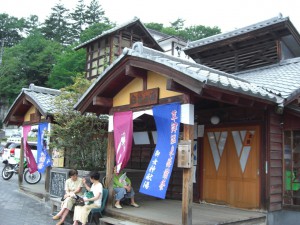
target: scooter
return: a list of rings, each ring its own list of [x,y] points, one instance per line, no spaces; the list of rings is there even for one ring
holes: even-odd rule
[[[19,172],[19,159],[17,159],[13,157],[9,157],[9,158],[4,160],[3,162],[5,165],[2,171],[2,178],[5,180],[9,180],[13,175],[14,174],[18,174]],[[38,183],[41,179],[42,176],[40,172],[37,171],[31,174],[30,174],[26,160],[24,162],[24,168],[23,172],[24,176],[24,180],[29,184],[34,184]]]

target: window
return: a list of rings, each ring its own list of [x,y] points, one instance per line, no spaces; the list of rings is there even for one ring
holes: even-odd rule
[[[284,204],[289,205],[296,205],[300,206],[300,131],[285,131],[284,134],[284,172],[285,170],[284,177]]]

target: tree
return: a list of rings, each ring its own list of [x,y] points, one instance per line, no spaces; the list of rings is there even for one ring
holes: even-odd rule
[[[57,61],[57,62],[54,66],[52,71],[50,73],[49,78],[47,82],[47,86],[52,88],[59,89],[70,85],[73,84],[74,78],[75,77],[79,75],[85,76],[84,75],[85,71],[85,67],[86,53],[84,49],[81,49],[77,51],[75,51],[70,47],[68,47],[62,54],[58,56]]]
[[[178,31],[183,29],[185,20],[179,18],[175,21],[170,23],[172,28],[173,28],[177,31]]]
[[[48,79],[48,76],[53,66],[56,62],[57,55],[61,54],[62,47],[59,43],[47,40],[37,31],[31,34],[25,39],[20,42],[20,43],[9,48],[5,48],[5,53],[3,57],[3,62],[0,68],[0,96],[7,98],[10,103],[12,102],[23,87],[27,87],[31,83],[35,83],[36,85],[45,86]]]
[[[83,42],[84,42],[93,38],[96,36],[100,35],[105,31],[112,28],[114,25],[115,24],[104,22],[106,23],[96,23],[92,25],[81,33],[80,37],[80,41]]]
[[[87,9],[85,12],[85,20],[87,24],[91,25],[97,23],[103,22],[107,22],[109,20],[105,17],[104,16],[105,12],[100,5],[99,6],[98,0],[92,0],[87,8]]]
[[[106,156],[107,140],[106,136],[107,118],[100,118],[95,115],[90,113],[85,115],[80,114],[80,112],[73,110],[73,105],[77,102],[79,98],[90,85],[90,82],[82,77],[76,77],[74,80],[74,84],[63,89],[63,93],[55,100],[55,106],[58,112],[54,114],[55,123],[51,135],[52,138],[51,147],[60,150],[64,150],[64,154],[66,161],[66,167],[71,167],[76,169],[93,170],[100,170],[105,168],[106,164]]]
[[[24,37],[22,36],[22,32],[25,27],[25,20],[23,19],[19,19],[15,17],[11,17],[7,14],[3,13],[4,14],[0,14],[0,42],[1,40],[5,42],[5,46],[10,47],[20,42]]]
[[[78,0],[78,2],[74,11],[75,12],[70,13],[70,16],[73,21],[72,22],[72,32],[75,40],[78,40],[82,31],[87,27],[86,20],[85,12],[86,10],[86,5],[84,4],[84,0]]]
[[[69,10],[65,8],[63,4],[59,3],[58,3],[52,8],[52,12],[48,18],[47,18],[42,26],[41,30],[46,39],[57,41],[63,45],[68,45],[72,43],[74,41],[73,38],[71,30],[70,19],[69,14]]]
[[[146,23],[145,25],[146,27],[172,36],[176,36],[181,38],[186,41],[192,41],[197,40],[217,34],[221,32],[220,28],[216,27],[218,26],[212,27],[208,27],[201,25],[186,27],[184,27],[184,20],[179,18],[175,21],[170,23],[172,25],[169,27],[164,27],[163,24],[155,23]]]

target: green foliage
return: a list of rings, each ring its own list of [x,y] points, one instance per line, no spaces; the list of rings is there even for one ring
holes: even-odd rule
[[[169,27],[164,27],[163,24],[157,23],[146,23],[145,26],[150,29],[151,29],[173,36],[177,36],[186,41],[193,41],[197,40],[217,34],[218,34],[222,31],[217,26],[213,27],[209,27],[201,25],[186,27],[184,27],[184,20],[179,18],[175,21],[170,23],[172,25]]]
[[[80,112],[73,110],[74,105],[82,94],[90,85],[91,82],[81,77],[76,77],[74,80],[74,84],[64,89],[62,94],[55,100],[55,106],[58,111],[59,112],[54,114],[55,122],[51,136],[53,141],[52,142],[51,147],[61,150],[64,150],[64,154],[66,161],[67,167],[86,170],[100,170],[105,168],[106,162],[106,157],[107,141],[106,136],[107,118],[100,118],[93,114],[82,115]]]
[[[75,51],[70,47],[69,47],[62,53],[57,58],[57,62],[54,66],[53,69],[50,74],[49,77],[48,81],[46,83],[48,87],[56,89],[60,89],[69,85],[73,84],[74,79],[72,79],[78,75],[84,76],[85,70],[85,62],[86,58],[85,57],[86,53],[84,49],[81,49],[77,51]]]
[[[89,6],[87,6],[87,10],[85,12],[85,19],[86,23],[90,25],[104,21],[107,21],[107,19],[108,18],[104,17],[105,12],[102,8],[100,4],[99,6],[98,0],[92,0]]]
[[[5,42],[5,46],[11,47],[12,46],[18,43],[24,38],[22,35],[22,31],[23,31],[25,27],[25,23],[24,19],[19,19],[15,17],[10,16],[7,14],[4,13],[0,14],[0,40],[6,41]]]
[[[105,31],[113,27],[115,25],[111,23],[95,23],[81,33],[80,40],[82,42],[84,42],[93,38],[99,35],[100,35]]]
[[[52,12],[51,14],[45,21],[42,28],[41,27],[41,31],[46,38],[50,40],[53,40],[63,45],[67,45],[72,43],[73,39],[72,38],[69,19],[69,10],[65,8],[63,4],[59,3],[58,3],[52,8]]]

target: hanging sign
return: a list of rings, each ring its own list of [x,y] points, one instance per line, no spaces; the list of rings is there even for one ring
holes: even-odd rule
[[[145,194],[164,199],[165,197],[174,163],[178,141],[180,126],[180,108],[181,108],[179,103],[172,103],[153,107],[153,114],[155,121],[157,129],[157,144],[150,162],[140,187],[140,192]]]
[[[133,116],[132,111],[128,111],[126,112],[118,112],[114,113],[113,121],[114,127],[114,137],[115,149],[116,161],[117,173],[118,173],[126,166],[128,161],[130,157],[132,144],[133,134]]]

